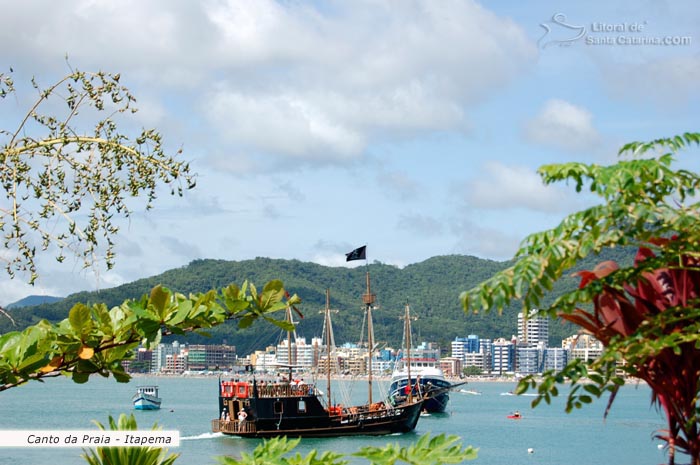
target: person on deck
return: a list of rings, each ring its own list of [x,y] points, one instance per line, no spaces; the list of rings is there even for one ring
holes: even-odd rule
[[[247,416],[247,412],[246,414],[245,410],[241,409],[238,414],[239,430],[244,428],[242,427],[244,426]]]

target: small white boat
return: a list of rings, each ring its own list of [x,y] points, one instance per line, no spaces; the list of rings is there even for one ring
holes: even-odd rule
[[[158,392],[158,386],[151,385],[149,386],[137,386],[137,391],[132,398],[132,401],[135,409],[140,410],[156,410],[161,408],[161,399]]]
[[[479,391],[463,389],[460,389],[460,393],[472,395],[480,395],[483,394]]]

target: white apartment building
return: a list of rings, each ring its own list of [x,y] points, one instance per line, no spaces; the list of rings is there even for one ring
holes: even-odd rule
[[[268,372],[273,373],[277,371],[277,363],[278,363],[275,351],[264,351],[258,350],[252,355],[251,360],[255,371],[262,372]]]
[[[479,353],[466,353],[461,360],[462,364],[464,368],[472,366],[478,367],[482,372],[491,370],[491,353],[477,352]]]
[[[312,345],[308,345],[305,338],[298,338],[293,346],[296,353],[296,366],[303,368],[312,368],[318,360],[318,352],[317,354],[318,345],[310,344]]]
[[[586,361],[591,361],[597,359],[602,354],[603,346],[601,342],[591,335],[585,334],[575,335],[565,339],[562,342],[562,348],[569,350],[571,358]]]
[[[176,340],[171,344],[167,344],[161,343],[154,349],[151,361],[151,371],[155,373],[163,371],[166,369],[167,361],[167,357],[175,355],[180,356],[181,350],[181,346]],[[171,360],[171,367],[173,364]]]
[[[549,337],[549,318],[545,317],[536,317],[537,308],[530,311],[528,318],[526,318],[522,312],[518,313],[517,321],[518,327],[518,340],[521,344],[536,345],[541,342],[547,345]]]

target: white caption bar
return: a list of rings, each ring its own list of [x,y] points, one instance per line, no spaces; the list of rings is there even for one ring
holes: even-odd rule
[[[144,447],[178,447],[180,442],[179,431],[122,431],[70,430],[58,431],[52,430],[6,430],[0,432],[0,447]]]

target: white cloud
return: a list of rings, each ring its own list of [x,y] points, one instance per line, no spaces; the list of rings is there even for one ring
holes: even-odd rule
[[[506,165],[500,162],[495,161],[487,163],[483,166],[484,176],[470,180],[462,185],[453,188],[453,192],[464,200],[470,207],[484,209],[507,209],[522,208],[544,212],[559,212],[568,210],[571,204],[562,190],[553,186],[545,186],[540,177],[534,169],[527,167]]]
[[[509,82],[535,60],[535,47],[517,25],[494,15],[471,1],[442,2],[439,7],[430,2],[386,4],[367,1],[353,3],[350,7],[342,3],[328,5],[322,10],[304,6],[283,6],[276,3],[258,2],[253,6],[231,2],[220,3],[208,13],[220,31],[222,39],[219,59],[223,68],[230,67],[230,77],[220,77],[218,86],[207,94],[202,104],[210,120],[232,144],[242,144],[248,151],[274,154],[299,161],[344,163],[361,157],[369,144],[378,140],[409,137],[428,131],[467,131],[470,127],[466,108]]]
[[[268,94],[246,95],[236,91],[223,91],[209,96],[207,104],[210,121],[218,126],[221,133],[229,143],[238,143],[266,153],[279,153],[296,158],[300,157],[319,158],[330,155],[342,159],[356,155],[366,145],[363,136],[351,128],[340,125],[329,119],[328,115],[310,100],[301,95]]]
[[[553,99],[546,102],[540,113],[525,125],[525,137],[532,142],[557,149],[577,151],[589,149],[599,144],[600,140],[600,135],[594,127],[592,122],[593,118],[591,113],[587,110],[563,100]]]
[[[6,62],[32,69],[38,60],[60,70],[63,56],[67,53],[73,66],[83,69],[101,68],[120,73],[134,92],[142,88],[168,96],[168,105],[145,98],[143,108],[144,122],[158,122],[172,109],[209,124],[214,130],[210,153],[221,158],[219,150],[242,157],[226,165],[240,169],[269,169],[271,161],[288,159],[298,163],[344,163],[356,161],[373,141],[411,138],[428,131],[469,131],[468,106],[486,99],[534,64],[537,53],[534,43],[516,23],[493,13],[470,0],[452,0],[438,4],[428,1],[387,3],[365,0],[350,3],[329,1],[320,6],[296,2],[213,0],[200,2],[140,1],[102,2],[80,0],[67,6],[48,1],[19,4],[0,19],[0,38],[8,53]],[[38,7],[50,21],[35,21]],[[201,137],[201,130],[194,128],[188,138]]]
[[[22,282],[17,278],[13,280],[4,280],[0,281],[0,295],[2,299],[0,306],[4,307],[28,296],[33,295],[37,295],[63,297],[57,289],[46,287],[39,285],[32,286],[23,282]],[[4,318],[6,317],[0,314],[0,318]]]

